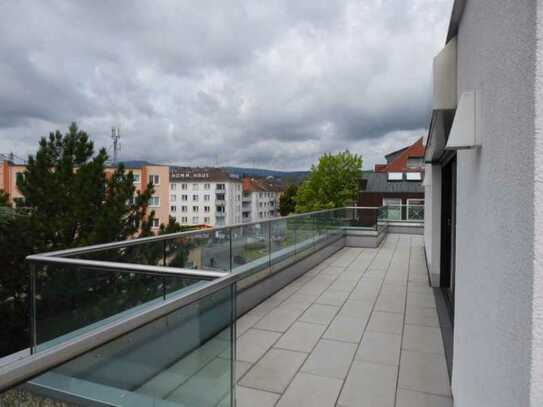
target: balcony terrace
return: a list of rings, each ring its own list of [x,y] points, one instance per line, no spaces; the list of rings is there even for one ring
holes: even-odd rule
[[[58,405],[199,406],[367,406],[372,407],[451,406],[448,374],[433,290],[429,286],[421,235],[392,233],[376,208],[345,208],[222,228],[155,237],[29,257],[32,274],[32,355],[16,359],[0,367],[0,400],[7,405],[21,405],[21,399]],[[369,242],[378,247],[348,247]],[[365,220],[373,213],[374,225]]]

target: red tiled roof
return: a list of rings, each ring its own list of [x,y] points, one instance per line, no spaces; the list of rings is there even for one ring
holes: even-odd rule
[[[420,158],[424,157],[424,150],[423,139],[422,137],[415,142],[415,143],[408,147],[392,161],[387,164],[376,164],[374,168],[375,172],[399,172],[414,171],[414,168],[408,168],[407,165],[408,158]]]

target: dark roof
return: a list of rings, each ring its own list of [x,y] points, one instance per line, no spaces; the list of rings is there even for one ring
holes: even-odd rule
[[[399,193],[424,193],[424,188],[421,181],[388,181],[388,173],[371,172],[363,174],[362,178],[367,181],[365,188],[362,189],[362,192],[378,192],[382,193],[386,192]]]
[[[385,155],[385,160],[386,158],[387,163],[389,163],[395,158],[407,149],[410,146],[407,146],[392,152]]]

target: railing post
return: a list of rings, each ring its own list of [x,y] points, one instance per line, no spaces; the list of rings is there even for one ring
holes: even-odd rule
[[[268,222],[268,259],[270,271],[272,266],[271,261],[271,253],[272,253],[271,249],[272,233],[271,234],[272,229],[272,225],[273,221],[269,221],[271,222]]]
[[[162,277],[162,288],[163,300],[166,300],[166,291],[167,293],[166,286],[166,276]],[[166,266],[166,240],[163,240],[162,248],[163,250],[163,266]]]
[[[230,380],[231,396],[231,401],[230,406],[235,407],[236,403],[236,391],[235,393],[236,385],[236,362],[237,358],[236,353],[236,346],[237,334],[236,330],[237,314],[237,292],[236,288],[238,284],[234,282],[231,286],[231,328],[230,332],[231,340],[231,356],[230,360],[231,374]]]
[[[36,318],[37,316],[36,301],[37,291],[36,282],[36,268],[34,264],[30,262],[29,266],[30,276],[30,333],[30,351],[32,355],[36,352],[37,344],[37,322]]]
[[[232,249],[232,228],[230,228],[228,229],[229,247],[229,256],[228,254],[229,260],[229,270],[227,271],[232,271],[233,262]]]

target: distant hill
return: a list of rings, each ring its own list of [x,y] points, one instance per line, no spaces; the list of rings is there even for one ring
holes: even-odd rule
[[[245,176],[252,177],[269,177],[280,178],[283,182],[290,183],[298,183],[309,174],[309,171],[283,171],[255,168],[233,167],[221,167],[225,170],[241,177]],[[159,164],[154,164],[145,160],[119,160],[128,168],[138,168],[144,165],[161,165]]]
[[[254,168],[232,167],[222,167],[227,171],[240,176],[259,177],[269,177],[280,178],[285,181],[292,182],[299,182],[309,174],[309,171],[283,171],[273,170]]]

